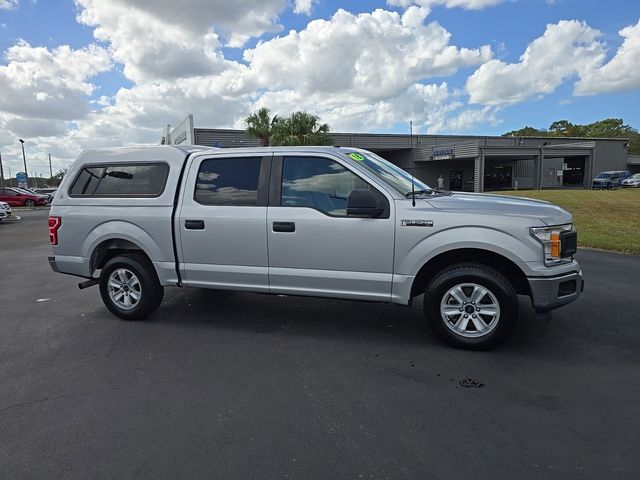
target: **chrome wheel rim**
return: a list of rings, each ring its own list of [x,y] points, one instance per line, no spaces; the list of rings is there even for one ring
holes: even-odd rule
[[[496,297],[487,287],[474,283],[463,283],[451,287],[444,295],[440,304],[441,317],[445,325],[454,333],[465,338],[477,338],[487,335],[495,329],[500,319],[500,306]]]
[[[142,292],[141,284],[137,276],[131,270],[124,268],[118,268],[111,273],[108,280],[108,291],[111,301],[118,307],[125,310],[130,310],[136,307],[141,298]]]

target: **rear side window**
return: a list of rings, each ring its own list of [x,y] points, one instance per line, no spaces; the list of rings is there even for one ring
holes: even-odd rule
[[[258,197],[258,189],[262,157],[248,157],[246,158],[222,158],[205,160],[201,163],[197,178],[194,199],[199,203],[206,205],[241,206],[250,206],[257,205]]]
[[[161,163],[155,164],[125,164],[84,167],[77,177],[70,190],[70,196],[91,196],[106,197],[110,196],[141,197],[155,197],[161,195],[164,190],[169,170],[168,165]]]
[[[70,195],[91,195],[98,184],[104,171],[104,167],[84,167],[76,179],[70,190]]]

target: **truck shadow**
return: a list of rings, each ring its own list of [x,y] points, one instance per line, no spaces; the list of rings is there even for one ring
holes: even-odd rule
[[[309,297],[257,294],[241,292],[194,289],[167,289],[163,305],[149,321],[156,323],[169,323],[191,328],[204,325],[220,329],[253,332],[260,334],[338,337],[353,339],[389,341],[390,337],[409,344],[445,345],[431,331],[426,324],[422,310],[422,297],[416,297],[411,307],[389,304]],[[512,339],[499,349],[521,348],[528,343],[536,343],[540,336],[528,299],[522,299],[521,304],[520,324]]]

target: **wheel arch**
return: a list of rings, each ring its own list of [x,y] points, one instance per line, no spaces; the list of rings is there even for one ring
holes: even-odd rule
[[[510,259],[500,254],[490,250],[478,248],[459,248],[440,253],[427,261],[419,270],[412,284],[410,294],[411,299],[423,293],[431,279],[440,271],[447,266],[463,263],[475,263],[484,265],[495,269],[502,273],[512,284],[517,294],[530,295],[530,290],[526,275],[518,265]]]
[[[89,257],[89,267],[92,275],[97,269],[102,268],[107,261],[117,255],[129,252],[136,252],[142,254],[149,260],[150,264],[162,258],[161,249],[150,235],[140,227],[128,222],[116,221],[103,223],[90,232],[84,243],[83,251],[87,252],[85,259]]]
[[[91,254],[90,261],[90,269],[92,273],[96,270],[103,268],[107,261],[116,256],[126,253],[130,253],[134,252],[143,255],[149,262],[151,265],[151,259],[147,253],[138,245],[130,240],[119,238],[110,238],[103,241],[96,245]]]

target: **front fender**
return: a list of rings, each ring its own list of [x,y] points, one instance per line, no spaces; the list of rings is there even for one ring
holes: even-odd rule
[[[405,253],[400,251],[397,259],[395,273],[405,275],[416,275],[422,266],[430,260],[440,254],[449,251],[459,249],[475,249],[491,251],[509,259],[522,267],[523,262],[532,262],[541,260],[541,253],[536,250],[536,246],[531,243],[525,243],[519,238],[499,230],[486,227],[476,227],[463,226],[449,228],[435,233],[408,247]],[[526,242],[532,242],[531,238],[526,234]]]

